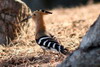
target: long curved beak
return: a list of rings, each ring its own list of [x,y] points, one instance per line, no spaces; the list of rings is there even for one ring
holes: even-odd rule
[[[32,16],[28,16],[28,17],[23,19],[21,22],[23,22],[31,18],[32,18]]]

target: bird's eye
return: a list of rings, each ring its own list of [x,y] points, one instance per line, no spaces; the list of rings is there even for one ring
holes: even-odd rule
[[[36,14],[32,14],[35,16],[36,16]]]

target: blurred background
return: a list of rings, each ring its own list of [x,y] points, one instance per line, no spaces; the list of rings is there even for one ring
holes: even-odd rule
[[[83,5],[91,4],[100,2],[100,0],[21,0],[23,1],[33,10],[31,11],[38,9],[50,9],[60,7],[65,7],[63,8],[68,7],[73,7]]]

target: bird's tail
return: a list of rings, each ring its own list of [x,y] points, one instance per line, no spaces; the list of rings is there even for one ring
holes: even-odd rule
[[[66,55],[70,54],[69,50],[65,48],[62,50],[61,49],[61,53],[65,55]]]

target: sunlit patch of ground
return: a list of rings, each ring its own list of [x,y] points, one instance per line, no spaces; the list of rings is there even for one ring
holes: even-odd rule
[[[94,4],[96,5],[91,5],[78,7],[72,8],[57,8],[50,11],[54,13],[52,15],[48,15],[44,17],[45,22],[48,32],[49,32],[55,36],[60,42],[63,45],[71,51],[75,50],[78,47],[83,36],[86,32],[91,24],[95,21],[97,17],[100,13],[100,4]],[[34,36],[30,37],[26,36],[28,35],[23,35],[23,38],[19,39],[19,38],[15,40],[17,42],[16,45],[12,43],[11,45],[13,46],[6,46],[8,47],[2,46],[0,46],[0,67],[39,67],[37,66],[42,67],[55,67],[59,62],[63,61],[63,60],[66,56],[59,55],[59,56],[56,54],[50,52],[46,52],[46,55],[43,55],[43,52],[41,48],[36,44],[34,40]]]

